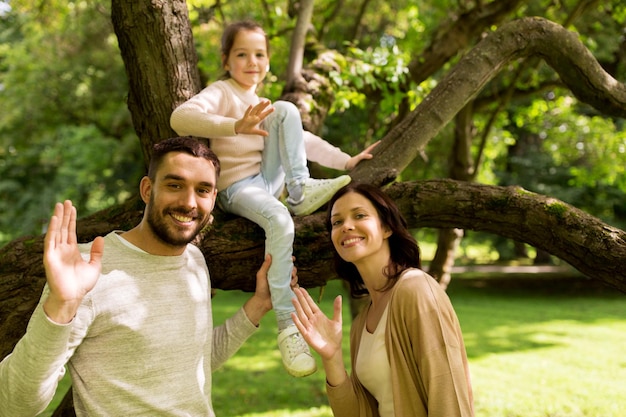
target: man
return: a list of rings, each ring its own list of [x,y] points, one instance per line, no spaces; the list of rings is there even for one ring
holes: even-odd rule
[[[147,175],[141,180],[140,193],[146,207],[141,223],[128,232],[113,232],[86,245],[78,245],[76,235],[76,211],[71,202],[57,203],[44,240],[44,263],[47,282],[40,302],[32,316],[25,335],[0,365],[0,417],[34,416],[46,408],[53,396],[66,364],[72,378],[76,415],[103,416],[214,416],[211,401],[211,371],[225,362],[257,328],[262,317],[272,308],[266,274],[272,259],[268,256],[257,274],[257,291],[236,314],[219,327],[213,328],[211,306],[209,274],[205,260],[199,249],[190,243],[209,222],[217,193],[216,185],[220,167],[218,159],[208,147],[191,138],[172,138],[156,144]]]

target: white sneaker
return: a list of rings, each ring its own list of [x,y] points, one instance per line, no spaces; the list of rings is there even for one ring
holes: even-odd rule
[[[296,202],[287,197],[287,206],[294,214],[299,216],[311,214],[331,199],[331,198],[339,189],[351,182],[350,175],[343,175],[334,179],[314,179],[310,178],[305,181],[303,188],[303,196],[300,201]]]
[[[278,344],[282,357],[283,364],[289,374],[295,377],[302,377],[310,375],[316,371],[316,363],[310,352],[309,347],[295,325],[291,325],[279,333],[278,338]]]

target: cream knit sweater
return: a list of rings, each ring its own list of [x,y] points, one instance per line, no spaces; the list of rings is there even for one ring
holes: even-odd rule
[[[74,404],[78,416],[214,416],[211,401],[211,372],[225,362],[257,328],[247,318],[242,309],[220,326],[213,329],[209,275],[204,258],[199,249],[191,244],[181,256],[154,256],[131,246],[113,233],[105,237],[103,269],[96,286],[85,298],[75,318],[67,325],[58,325],[47,319],[40,302],[29,323],[26,335],[18,342],[13,352],[0,363],[0,417],[33,416],[42,411],[51,400],[67,363],[74,391]],[[48,295],[45,287],[42,301]],[[81,249],[88,253],[89,245]]]
[[[235,122],[242,118],[247,108],[259,104],[260,98],[254,93],[243,90],[232,78],[214,82],[190,99],[175,109],[170,118],[170,124],[179,135],[209,138],[211,147],[220,160],[221,172],[217,188],[222,191],[235,182],[259,173],[264,143],[264,137],[257,135],[235,134]],[[350,156],[321,138],[307,131],[303,131],[307,159],[329,168],[344,170]]]

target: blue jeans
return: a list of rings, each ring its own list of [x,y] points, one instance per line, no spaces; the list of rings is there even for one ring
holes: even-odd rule
[[[288,210],[279,200],[285,184],[289,186],[303,183],[309,176],[302,133],[302,122],[297,108],[290,102],[278,101],[273,104],[275,110],[263,121],[263,127],[269,134],[265,139],[265,145],[262,157],[261,170],[259,174],[240,180],[218,193],[219,204],[224,210],[248,219],[262,227],[266,234],[265,253],[272,255],[272,263],[268,273],[268,279],[273,307],[278,321],[287,321],[294,310],[291,300],[295,295],[290,287],[291,273],[293,266],[292,256],[295,231],[292,217]]]

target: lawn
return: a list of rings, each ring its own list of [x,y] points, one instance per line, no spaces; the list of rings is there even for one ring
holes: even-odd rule
[[[485,279],[480,276],[464,274],[465,278],[455,278],[448,290],[462,325],[472,374],[475,399],[476,417],[619,417],[626,416],[626,300],[624,294],[613,291],[596,282],[577,277],[513,276]],[[261,328],[224,367],[213,373],[213,404],[218,417],[272,417],[287,416],[328,417],[332,416],[325,397],[323,371],[302,379],[290,378],[282,368],[275,340],[276,332],[273,316],[268,315],[262,323]],[[214,300],[214,317],[217,325],[233,313],[248,298],[248,294],[230,291],[218,293]],[[323,310],[330,313],[334,296],[339,293],[345,294],[338,282],[334,281],[325,289],[322,301]],[[344,330],[347,334],[349,327],[349,312],[344,308]],[[312,289],[311,293],[317,297],[320,289]],[[347,336],[344,351],[348,359]]]

